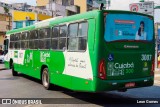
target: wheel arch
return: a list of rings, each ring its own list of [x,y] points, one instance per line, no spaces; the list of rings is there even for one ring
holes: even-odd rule
[[[42,81],[42,73],[44,68],[48,68],[49,69],[48,65],[44,64],[41,66],[40,74],[40,78]]]

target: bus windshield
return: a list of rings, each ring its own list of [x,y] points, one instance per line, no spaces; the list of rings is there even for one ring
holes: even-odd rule
[[[109,14],[106,16],[105,27],[105,32],[104,37],[106,42],[108,42],[120,40],[135,40],[152,41],[153,39],[153,20],[150,18],[146,16],[133,14]]]

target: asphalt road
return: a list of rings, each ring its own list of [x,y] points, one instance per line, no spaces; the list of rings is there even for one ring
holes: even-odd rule
[[[78,92],[74,92],[58,86],[53,86],[53,89],[49,90],[45,90],[41,83],[41,81],[27,76],[22,74],[16,77],[13,77],[11,74],[11,70],[1,70],[0,73],[0,98],[54,98],[51,100],[59,100],[63,101],[62,104],[54,104],[54,106],[58,107],[65,106],[85,106],[90,107],[105,106],[103,105],[111,107],[114,106],[120,106],[116,104],[113,104],[113,101],[115,100],[111,100],[112,104],[106,104],[105,99],[112,99],[117,98],[118,100],[122,100],[121,99],[125,102],[124,100],[126,100],[126,103],[132,99],[134,98],[138,99],[145,98],[149,99],[152,98],[160,98],[160,87],[159,85],[155,85],[150,87],[140,88],[135,89],[131,89],[126,92],[119,92],[115,91],[99,93],[94,93]],[[159,104],[150,105],[148,103],[147,106],[153,107],[157,107],[160,106]],[[30,107],[35,106],[37,105],[21,105],[21,106]],[[38,106],[42,107],[44,106],[46,107],[51,106],[53,107],[53,105],[39,105]],[[142,106],[146,107],[146,103],[145,105],[140,104],[140,106]],[[98,99],[103,100],[99,103]],[[123,105],[123,107],[127,106],[129,105]],[[7,105],[8,107],[12,105]],[[5,107],[7,106],[1,105]]]

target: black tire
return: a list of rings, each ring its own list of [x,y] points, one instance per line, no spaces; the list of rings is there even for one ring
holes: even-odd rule
[[[48,68],[44,68],[42,72],[42,83],[45,89],[49,90],[50,88],[51,90],[50,78]]]
[[[18,71],[17,73],[14,69],[14,67],[13,63],[11,64],[12,70],[12,75],[14,76],[18,76]]]

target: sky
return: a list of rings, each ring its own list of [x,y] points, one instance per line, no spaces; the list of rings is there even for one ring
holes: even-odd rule
[[[119,10],[129,10],[129,4],[133,3],[137,3],[141,0],[111,0],[111,4],[110,9]],[[12,3],[21,3],[24,2],[22,3],[26,2],[30,5],[36,6],[36,0],[0,0],[1,2]],[[156,9],[155,12],[155,22],[160,22],[160,9]],[[147,1],[154,1],[156,7],[157,4],[158,5],[160,6],[160,0],[144,0]]]

